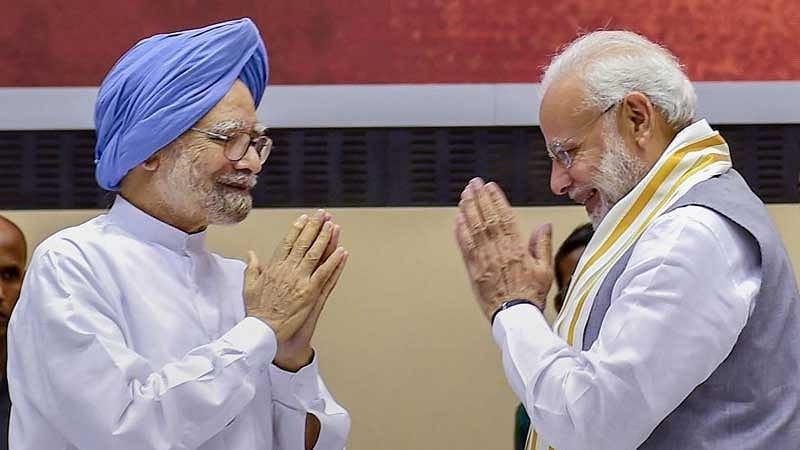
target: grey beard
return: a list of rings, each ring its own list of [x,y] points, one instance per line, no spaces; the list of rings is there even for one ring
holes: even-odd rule
[[[245,185],[252,190],[257,181],[255,175],[239,174],[222,175],[216,179],[210,192],[205,197],[205,207],[209,215],[208,219],[209,223],[221,225],[239,223],[247,217],[252,208],[252,195],[248,192],[239,192],[231,190],[222,185],[221,183],[234,183],[240,185]]]
[[[228,191],[222,186],[217,185],[214,189],[214,193],[206,198],[206,209],[209,214],[208,220],[209,224],[225,225],[238,223],[245,219],[252,208],[252,196],[248,193],[243,193]]]
[[[205,222],[209,224],[232,224],[240,222],[247,216],[252,208],[252,198],[249,192],[239,192],[227,188],[219,183],[231,183],[248,187],[252,189],[257,182],[256,175],[238,172],[222,175],[213,179],[203,178],[195,171],[193,153],[189,152],[187,148],[182,148],[180,153],[176,153],[169,162],[173,165],[159,181],[162,185],[160,189],[165,195],[166,206],[176,213],[188,217],[205,217]]]

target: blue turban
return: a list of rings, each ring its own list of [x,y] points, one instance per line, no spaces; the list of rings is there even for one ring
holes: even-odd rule
[[[139,42],[118,60],[101,85],[95,108],[95,122],[97,137],[95,153],[96,179],[99,185],[106,190],[118,190],[121,179],[132,169],[177,138],[206,114],[226,95],[238,78],[249,88],[256,106],[260,103],[267,81],[268,72],[267,53],[259,31],[249,18],[215,24],[204,28],[153,36]]]

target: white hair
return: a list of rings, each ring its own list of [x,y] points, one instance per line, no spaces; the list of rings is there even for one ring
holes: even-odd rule
[[[604,30],[590,33],[575,40],[553,58],[543,75],[541,83],[542,95],[556,81],[568,75],[577,75],[584,83],[587,93],[583,106],[605,109],[621,101],[628,93],[636,91],[646,95],[668,124],[678,131],[693,122],[697,103],[694,88],[675,56],[663,47],[633,32]]]

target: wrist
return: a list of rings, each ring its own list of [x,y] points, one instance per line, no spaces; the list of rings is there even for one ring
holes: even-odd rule
[[[541,311],[542,309],[533,301],[526,299],[514,299],[505,301],[498,306],[491,315],[490,322],[493,326],[496,317],[500,312],[518,305],[522,305],[525,304],[534,306]]]
[[[281,355],[280,347],[273,363],[274,365],[283,370],[291,372],[296,372],[311,363],[314,358],[314,351],[310,346],[302,349],[296,350],[287,355]]]

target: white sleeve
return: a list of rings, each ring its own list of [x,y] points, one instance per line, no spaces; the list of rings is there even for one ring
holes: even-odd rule
[[[129,347],[115,319],[119,314],[103,298],[103,281],[95,279],[91,268],[78,258],[47,251],[33,259],[26,278],[25,290],[12,322],[10,348],[15,363],[13,383],[20,387],[21,401],[29,402],[75,447],[84,450],[130,449],[137,448],[183,449],[196,448],[221,431],[254,398],[257,383],[263,383],[277,348],[275,335],[267,325],[255,318],[245,318],[219,339],[193,349],[180,359],[159,367],[152,367],[149,361]]]
[[[346,410],[335,401],[319,375],[317,353],[312,362],[295,373],[283,370],[274,365],[270,366],[270,374],[274,407],[275,430],[277,447],[282,450],[303,450],[305,443],[305,428],[306,414],[313,414],[319,421],[321,426],[315,450],[342,450],[346,443],[350,428],[350,417]]]
[[[575,351],[551,331],[537,308],[525,305],[516,306],[498,314],[493,327],[493,335],[502,352],[505,371],[512,388],[525,405],[533,426],[544,440],[558,449],[621,449],[638,447],[661,421],[716,369],[731,351],[752,310],[753,300],[761,285],[760,258],[757,245],[748,234],[721,216],[705,208],[693,206],[678,209],[657,219],[643,235],[634,249],[624,272],[617,281],[597,340],[588,351]]]

